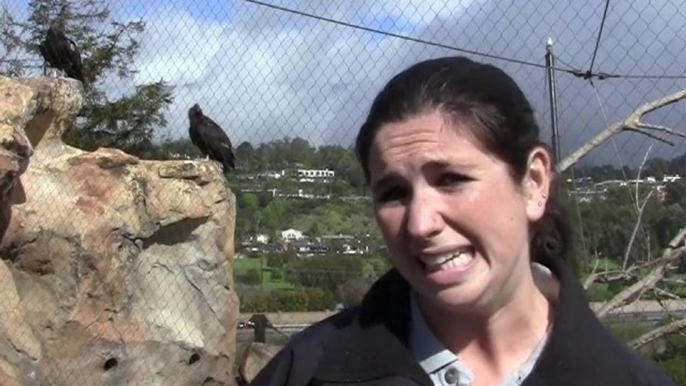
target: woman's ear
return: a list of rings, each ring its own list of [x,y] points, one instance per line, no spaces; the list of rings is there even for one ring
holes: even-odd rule
[[[542,147],[538,147],[530,152],[528,160],[528,166],[523,183],[524,194],[526,201],[526,209],[529,220],[533,222],[539,220],[545,212],[546,205],[547,201],[550,196],[550,189],[553,176],[552,167],[552,160],[548,151]]]

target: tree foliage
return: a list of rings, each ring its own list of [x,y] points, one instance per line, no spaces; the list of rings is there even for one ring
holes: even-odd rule
[[[107,81],[114,79],[130,79],[136,74],[135,61],[140,49],[139,36],[145,29],[145,24],[142,20],[122,22],[113,18],[107,2],[103,0],[29,0],[28,5],[28,16],[22,20],[11,14],[7,8],[3,10],[0,42],[4,49],[4,57],[0,58],[0,73],[11,76],[25,76],[33,74],[44,67],[37,46],[44,37],[48,27],[53,22],[60,24],[69,38],[73,40],[81,52],[86,82],[84,86],[84,106],[76,123],[65,134],[64,140],[71,145],[87,150],[93,150],[99,147],[114,147],[142,157],[151,156],[154,150],[153,135],[155,130],[168,124],[163,111],[172,103],[172,88],[163,81],[137,85],[128,93],[115,95],[107,90]]]
[[[347,148],[340,145],[324,145],[316,148],[305,139],[298,137],[294,138],[287,137],[267,143],[263,143],[256,147],[248,142],[243,142],[236,147],[236,157],[241,160],[241,171],[245,173],[255,173],[269,170],[278,171],[286,169],[308,168],[313,169],[328,169],[333,170],[340,181],[354,190],[364,191],[365,185],[364,176],[352,148]]]
[[[323,288],[333,293],[337,292],[339,285],[349,279],[362,276],[363,262],[360,258],[338,255],[330,255],[309,259],[297,260],[292,262],[285,267],[286,276],[290,282],[298,286]]]
[[[296,288],[287,290],[261,290],[256,292],[249,297],[241,298],[241,312],[271,312],[288,311],[292,312],[315,311],[321,311],[333,309],[334,299],[330,291],[320,288]]]
[[[582,203],[569,202],[571,218],[575,232],[575,249],[586,262],[596,258],[601,258],[618,263],[622,263],[627,250],[638,215],[634,189],[626,186],[609,188],[601,197]],[[674,182],[664,185],[664,193],[652,193],[641,215],[641,225],[637,233],[632,247],[629,251],[628,264],[644,262],[659,256],[660,252],[685,224],[686,195],[682,194],[686,185],[682,182]],[[639,188],[639,198],[647,197],[649,189],[659,189],[653,186]]]

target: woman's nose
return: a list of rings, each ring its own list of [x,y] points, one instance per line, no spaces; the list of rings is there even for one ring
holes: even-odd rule
[[[444,221],[439,209],[440,205],[437,197],[425,193],[423,194],[415,194],[410,202],[408,211],[406,224],[408,233],[413,237],[424,239],[430,238],[441,232],[444,226]]]

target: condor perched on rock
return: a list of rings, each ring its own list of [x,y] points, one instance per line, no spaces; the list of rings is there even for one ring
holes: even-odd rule
[[[205,156],[222,164],[225,173],[230,169],[235,171],[235,157],[232,150],[232,145],[230,140],[222,128],[210,118],[205,116],[198,104],[194,104],[189,110],[189,116],[190,124],[189,133],[191,141],[201,152]]]
[[[53,22],[48,29],[46,37],[38,47],[41,55],[49,66],[65,72],[67,76],[85,83],[83,68],[79,49],[73,41],[67,37],[61,27],[57,24]]]

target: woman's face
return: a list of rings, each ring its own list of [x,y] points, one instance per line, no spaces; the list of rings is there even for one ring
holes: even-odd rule
[[[393,264],[423,298],[433,305],[471,309],[496,308],[505,303],[523,282],[531,279],[529,253],[528,223],[543,216],[549,176],[549,159],[543,150],[530,158],[531,169],[520,183],[513,181],[506,164],[479,147],[462,123],[452,123],[436,111],[419,115],[402,122],[383,125],[375,136],[370,157],[370,180],[374,197],[375,214],[388,246]]]

